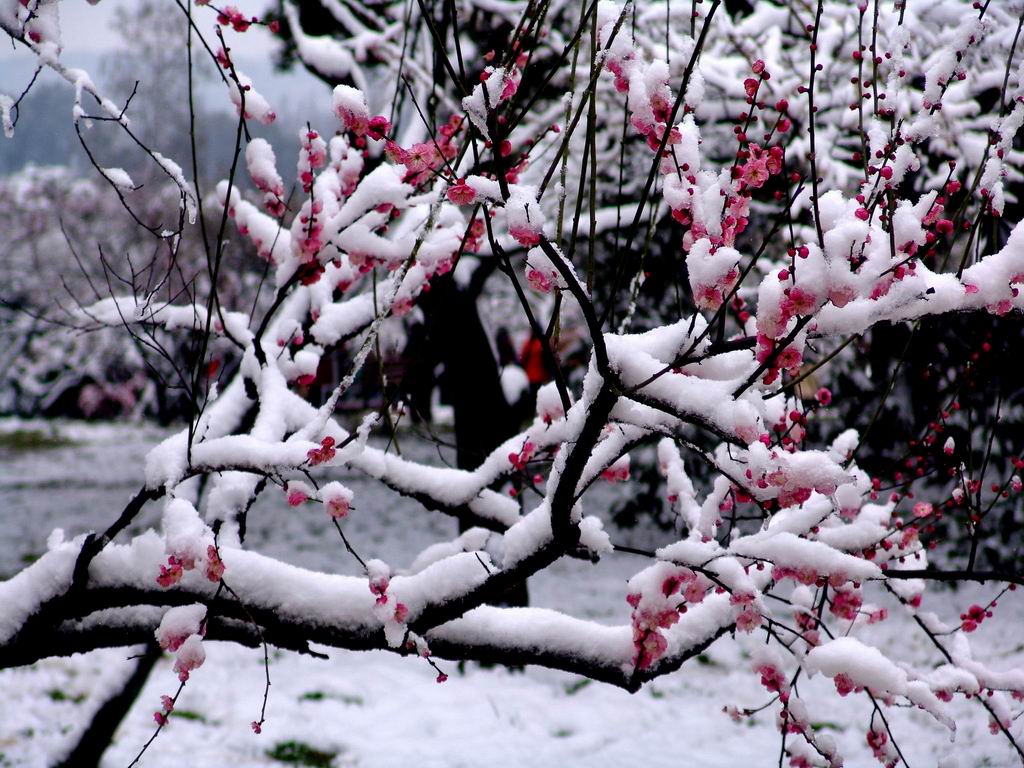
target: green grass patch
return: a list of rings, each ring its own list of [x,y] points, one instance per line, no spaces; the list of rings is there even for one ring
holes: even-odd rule
[[[79,694],[74,696],[70,696],[60,689],[56,688],[47,691],[47,694],[52,701],[59,702],[69,701],[73,703],[78,704],[84,701],[87,695],[83,694]]]
[[[363,698],[357,695],[343,694],[329,694],[322,691],[315,690],[302,694],[299,698],[300,701],[322,701],[328,699],[336,699],[347,705],[362,706],[366,703]]]
[[[581,678],[581,679],[565,685],[565,691],[567,695],[574,695],[588,686],[592,683],[592,680],[585,678]]]
[[[61,436],[54,430],[47,431],[28,429],[18,429],[7,432],[0,432],[0,449],[16,451],[49,450],[74,444]]]
[[[283,763],[314,768],[331,768],[337,753],[318,750],[305,743],[296,741],[287,741],[276,744],[274,748],[266,752],[267,756],[272,759]]]
[[[207,722],[206,717],[195,711],[184,709],[175,709],[172,714],[172,717],[177,718],[205,723]]]
[[[830,721],[821,721],[819,722],[812,722],[811,725],[812,730],[816,732],[825,729],[829,729],[840,732],[845,730],[844,726]]]

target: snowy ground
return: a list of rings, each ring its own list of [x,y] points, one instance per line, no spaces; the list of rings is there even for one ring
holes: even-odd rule
[[[178,703],[178,714],[140,764],[154,768],[165,766],[428,766],[770,766],[778,764],[779,739],[768,711],[736,725],[721,712],[723,705],[756,706],[767,700],[750,670],[743,643],[724,641],[689,666],[632,696],[612,687],[541,669],[516,673],[441,663],[452,676],[443,686],[435,684],[433,671],[423,662],[382,653],[353,653],[331,650],[328,662],[275,651],[269,668],[273,685],[264,734],[253,735],[248,724],[258,717],[263,688],[262,653],[210,642],[207,662],[194,676]],[[141,480],[141,456],[164,433],[149,427],[58,424],[51,440],[3,440],[17,429],[50,430],[48,425],[0,422],[0,574],[9,575],[43,550],[47,533],[58,525],[71,534],[108,524]],[[106,691],[130,670],[127,650],[112,650],[0,672],[0,766],[50,766],[77,737]],[[454,534],[454,524],[354,476],[345,478],[360,501],[347,529],[360,550],[396,563],[408,563],[426,544]],[[960,729],[954,744],[943,728],[919,711],[897,710],[888,715],[910,766],[934,766],[951,754],[959,767],[1016,765],[1005,740],[989,735],[985,711],[968,701],[952,704]],[[644,564],[629,555],[616,555],[595,566],[570,560],[531,580],[531,602],[609,623],[628,622],[624,580]],[[249,545],[304,567],[355,572],[318,515],[290,509],[271,493],[251,513]],[[871,713],[868,700],[838,699],[830,682],[818,678],[800,684],[815,726],[833,734],[850,766],[874,765],[863,736]],[[173,693],[177,681],[166,658],[160,662],[104,759],[103,768],[126,767],[152,731],[161,693]],[[1000,621],[984,624],[974,639],[975,654],[1000,669],[1024,664],[1024,595],[1017,591],[1000,602]],[[875,628],[870,640],[909,662],[935,663],[929,643],[895,610],[892,619]],[[950,616],[989,594],[963,590],[932,597],[929,608]],[[415,454],[434,449],[407,437],[402,448]],[[643,542],[649,531],[616,536]]]

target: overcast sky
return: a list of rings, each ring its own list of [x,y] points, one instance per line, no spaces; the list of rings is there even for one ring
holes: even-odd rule
[[[327,90],[322,83],[299,67],[284,74],[273,69],[274,54],[278,48],[278,41],[263,26],[254,26],[244,33],[238,33],[228,28],[224,28],[224,35],[240,68],[252,78],[258,90],[277,107],[324,98]],[[117,9],[131,7],[136,0],[101,0],[95,6],[84,0],[65,0],[60,4],[63,44],[62,59],[66,64],[86,69],[102,88],[103,73],[99,63],[101,57],[118,49],[123,43],[112,25]],[[34,59],[21,47],[0,46],[0,93],[17,94],[26,86],[36,65]],[[272,0],[230,0],[232,4],[250,16],[260,16],[273,4]],[[198,27],[205,33],[213,31],[215,14],[211,8],[197,8],[195,12]],[[173,0],[166,0],[169,12],[180,13]],[[54,81],[44,76],[44,81]]]
[[[117,8],[130,7],[134,0],[101,0],[94,6],[83,0],[65,0],[60,6],[65,49],[66,53],[104,53],[116,47],[119,41],[110,24]],[[255,26],[242,35],[227,29],[225,34],[231,46],[238,54],[251,55],[272,50],[275,45],[273,38],[263,27]],[[231,4],[250,16],[261,16],[272,4],[271,0],[231,0]],[[198,26],[202,29],[211,25],[205,24],[198,20],[207,17],[212,21],[216,14],[209,8],[200,8],[195,11]],[[172,0],[167,0],[168,10],[175,13],[180,12]]]

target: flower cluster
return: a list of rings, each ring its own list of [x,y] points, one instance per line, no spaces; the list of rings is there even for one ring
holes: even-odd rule
[[[246,32],[252,24],[258,22],[258,17],[247,17],[235,6],[225,6],[218,12],[217,19],[217,23],[223,26],[230,26],[237,32]]]
[[[830,608],[831,613],[841,618],[848,620],[854,620],[861,608],[863,600],[860,591],[856,589],[839,589],[834,592],[832,596]]]
[[[658,563],[630,580],[630,592],[625,600],[632,607],[631,620],[634,651],[632,662],[640,670],[648,669],[666,653],[669,644],[661,630],[669,628],[679,621],[680,614],[687,612],[687,603],[696,604],[702,601],[707,593],[710,583],[706,578],[688,569],[666,563]]]
[[[297,166],[298,179],[302,185],[303,191],[308,194],[312,189],[314,178],[314,172],[325,165],[327,158],[327,145],[316,130],[309,128],[299,131],[300,148]],[[318,248],[311,252],[317,252]]]
[[[328,435],[323,438],[319,448],[310,449],[307,453],[308,462],[311,467],[334,460],[336,453],[334,437]]]
[[[387,140],[385,145],[387,157],[391,162],[404,166],[405,170],[403,181],[415,187],[427,182],[446,162],[455,158],[458,153],[456,140],[462,128],[463,121],[460,116],[455,116],[437,129],[437,138],[415,144],[405,149],[393,140]]]
[[[385,139],[390,129],[390,123],[387,118],[382,115],[370,116],[364,94],[355,88],[343,85],[335,86],[333,93],[334,112],[346,130],[354,134],[358,141],[362,141],[364,136],[378,141]]]
[[[206,632],[206,607],[201,604],[172,607],[165,613],[155,634],[158,643],[163,650],[176,653],[174,669],[182,683],[189,679],[190,672],[203,664],[206,654],[201,642]]]
[[[348,488],[335,480],[323,486],[320,492],[321,498],[326,511],[331,518],[337,520],[347,517],[351,509],[351,502],[355,494]]]
[[[153,714],[154,721],[161,727],[165,726],[168,722],[168,718],[174,709],[174,700],[169,696],[165,694],[161,696],[161,710],[157,710]]]
[[[245,154],[248,172],[254,184],[263,194],[263,202],[265,210],[272,216],[279,217],[283,216],[287,209],[284,199],[284,183],[276,167],[276,160],[272,147],[265,139],[253,138],[247,146]]]
[[[780,698],[783,702],[787,701],[789,697],[789,684],[785,677],[781,668],[777,665],[769,663],[763,663],[755,666],[754,670],[760,677],[760,681],[761,685],[771,692],[778,693]]]
[[[871,750],[874,757],[887,768],[894,768],[898,763],[898,756],[885,730],[873,728],[866,733],[866,741]]]
[[[976,604],[972,604],[965,613],[960,614],[961,623],[961,627],[964,632],[974,632],[983,621],[993,615],[992,611]]]
[[[762,615],[756,606],[756,595],[748,593],[733,593],[730,597],[730,604],[738,609],[735,618],[736,628],[743,632],[750,633],[762,625]]]
[[[213,545],[209,545],[207,551],[207,555],[206,576],[208,580],[215,583],[221,580],[226,570],[226,566],[220,556],[218,549]]]
[[[300,506],[308,500],[314,495],[312,489],[302,481],[290,480],[285,485],[283,489],[286,495],[288,505],[294,507]]]
[[[391,572],[388,565],[374,558],[366,563],[370,591],[374,598],[374,614],[383,626],[386,639],[390,647],[400,647],[402,643],[412,641],[420,654],[425,657],[429,655],[429,651],[424,640],[417,645],[417,640],[408,630],[406,623],[409,616],[409,610],[405,603],[393,598],[388,592],[391,581]]]
[[[630,476],[630,460],[628,454],[621,457],[601,472],[602,479],[611,482],[625,482],[629,480]]]
[[[184,569],[182,561],[177,557],[172,555],[168,557],[166,565],[160,565],[160,573],[156,580],[159,585],[165,588],[168,588],[178,583],[183,576]]]
[[[535,444],[531,440],[526,440],[519,452],[512,452],[508,454],[508,460],[516,471],[520,472],[525,471],[527,466],[533,455],[536,448]]]

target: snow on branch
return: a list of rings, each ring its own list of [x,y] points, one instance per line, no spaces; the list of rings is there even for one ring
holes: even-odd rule
[[[921,500],[907,514],[857,459],[867,425],[853,424],[830,444],[815,446],[806,425],[832,403],[828,387],[802,398],[796,386],[830,360],[822,347],[887,324],[963,312],[1001,316],[1024,309],[1024,230],[1019,222],[998,230],[1020,163],[1012,141],[1022,123],[1020,76],[1008,86],[1013,53],[1002,49],[1004,9],[951,0],[869,16],[866,3],[814,2],[806,20],[765,2],[741,19],[715,0],[697,5],[680,29],[657,28],[668,9],[655,1],[630,8],[605,1],[577,12],[556,8],[547,40],[521,3],[470,2],[484,19],[518,29],[507,51],[480,52],[456,27],[455,48],[403,53],[403,25],[422,25],[422,41],[440,34],[422,7],[388,4],[379,17],[357,3],[323,2],[345,37],[304,32],[295,4],[281,6],[299,59],[336,85],[328,103],[337,123],[293,125],[297,194],[287,197],[276,150],[246,132],[246,119],[268,122],[277,115],[221,50],[239,123],[230,174],[206,200],[222,229],[207,238],[207,279],[193,305],[159,300],[141,288],[84,305],[78,317],[103,326],[155,326],[191,337],[189,423],[146,456],[146,486],[106,533],[68,541],[55,532],[48,554],[0,586],[0,666],[156,637],[173,654],[182,686],[205,660],[204,641],[268,644],[316,654],[313,644],[435,658],[541,664],[635,690],[728,638],[752,638],[754,673],[772,696],[796,766],[843,764],[834,744],[812,729],[797,675],[826,675],[840,697],[864,693],[874,707],[915,706],[952,729],[946,703],[955,695],[978,697],[1018,752],[1008,696],[1024,698],[1024,675],[975,662],[967,638],[996,606],[971,606],[952,627],[921,609],[932,582],[979,574],[932,567],[926,537],[939,511]],[[431,292],[478,290],[493,272],[504,283],[552,371],[532,413],[457,468],[397,455],[370,440],[388,419],[351,420],[338,406],[389,334],[441,312]],[[568,556],[595,561],[621,553],[647,558],[622,595],[622,623],[608,627],[561,611],[493,606],[507,591]],[[378,560],[345,530],[350,515],[374,514],[357,494],[325,471],[353,470],[468,527],[457,539],[436,542],[405,568]],[[246,512],[262,493],[276,494],[280,515],[310,504],[361,575],[318,574],[250,551],[245,546]],[[632,459],[648,449],[658,460],[655,484],[680,524],[650,553],[620,545],[592,489],[598,482],[631,483]],[[85,92],[127,128],[125,116],[57,60],[56,2],[39,2],[31,12],[0,3],[4,31],[76,87],[76,122]],[[946,666],[920,670],[863,640],[862,628],[887,620],[889,609],[905,611],[935,646]],[[977,94],[994,81],[1002,89],[991,141],[954,155],[974,167],[976,185],[941,156],[958,110],[972,141]],[[218,292],[229,224],[266,274],[269,293],[232,304]],[[652,248],[672,250],[677,293],[646,294]],[[191,222],[199,200],[177,162],[151,154],[179,189]],[[160,506],[160,525],[128,541],[115,541],[148,502]],[[883,764],[899,757],[888,726],[871,725],[867,742]],[[221,342],[237,356],[225,382],[212,384],[210,346]],[[200,20],[244,33],[252,22],[230,7]],[[564,321],[580,342],[582,362],[571,363],[557,346]],[[820,84],[826,75],[854,79],[854,105]],[[119,192],[135,188],[121,168],[98,169]],[[866,47],[849,48],[872,31],[885,51],[864,63]],[[235,172],[248,174],[258,194],[244,193]],[[457,353],[466,341],[457,333],[444,341]],[[343,371],[322,372],[345,351]],[[1021,492],[1019,476],[997,493]]]

